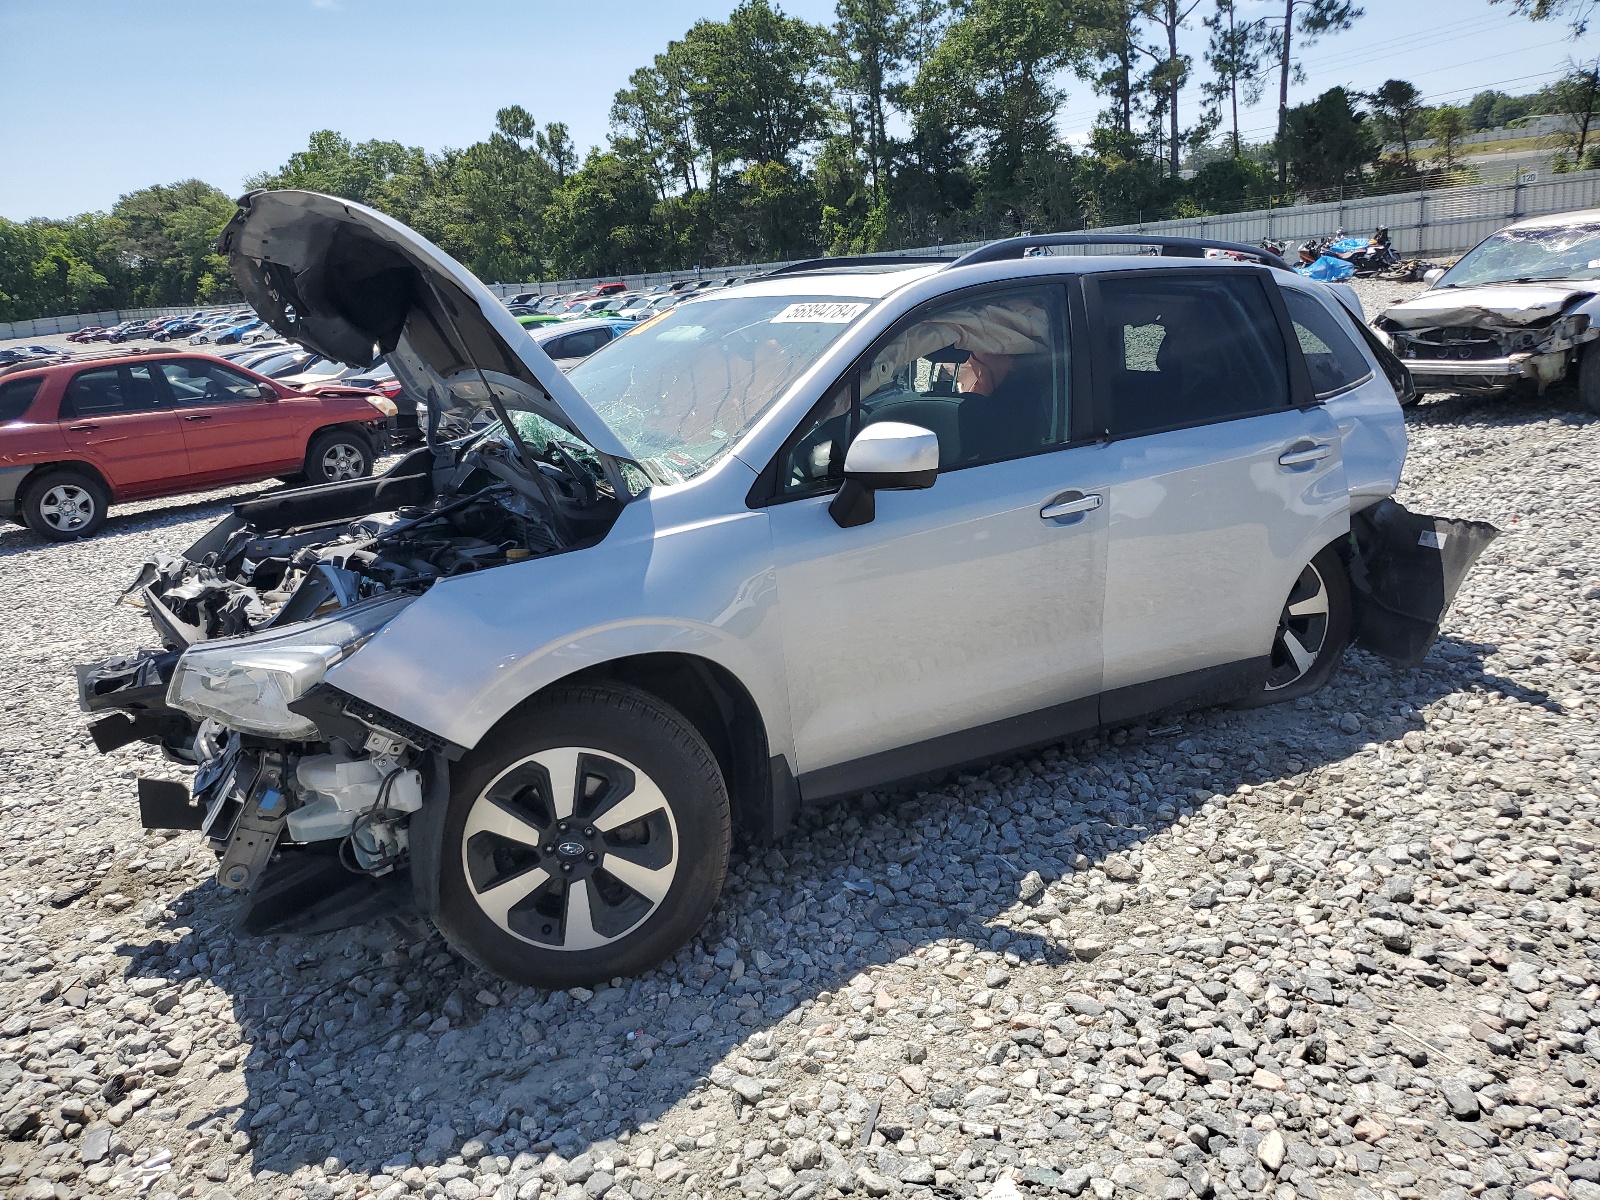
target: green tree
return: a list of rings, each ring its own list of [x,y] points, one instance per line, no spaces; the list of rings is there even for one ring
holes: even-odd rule
[[[919,106],[941,112],[954,132],[976,138],[985,161],[986,185],[992,197],[1003,204],[1012,200],[1018,174],[1029,159],[1048,150],[1054,141],[1054,124],[1063,96],[1054,76],[1079,59],[1083,51],[1059,6],[1047,0],[975,0],[952,25],[919,75],[915,87]]]
[[[1360,182],[1363,168],[1377,159],[1379,146],[1370,122],[1353,105],[1350,93],[1340,86],[1325,92],[1312,101],[1289,110],[1284,137],[1279,149],[1280,159],[1287,162],[1294,182],[1304,188],[1343,187]]]
[[[405,188],[396,186],[399,179],[421,173],[426,156],[422,149],[391,141],[373,140],[355,145],[334,130],[318,130],[311,135],[306,150],[294,153],[278,171],[261,173],[246,181],[249,188],[293,188],[326,193],[392,211],[394,197]]]
[[[1137,67],[1140,55],[1141,25],[1149,17],[1154,0],[1099,0],[1089,10],[1085,26],[1088,54],[1078,69],[1098,93],[1112,103],[1104,115],[1107,126],[1130,138],[1134,132],[1134,117],[1143,110],[1142,95],[1145,83],[1138,78]]]
[[[112,209],[110,223],[119,259],[129,268],[132,285],[131,302],[143,306],[176,305],[229,292],[233,285],[225,261],[216,252],[217,237],[236,209],[233,201],[218,189],[195,179],[171,185],[145,188],[121,197]]]
[[[1469,131],[1470,127],[1466,110],[1459,106],[1445,105],[1435,109],[1429,119],[1428,128],[1435,142],[1436,155],[1443,160],[1444,167],[1448,170],[1455,168],[1457,151],[1461,140]]]
[[[1414,85],[1405,80],[1391,79],[1384,82],[1370,97],[1371,106],[1385,136],[1389,136],[1400,143],[1405,164],[1409,167],[1412,161],[1410,143],[1422,112],[1421,93]]]
[[[1565,127],[1556,134],[1558,142],[1574,163],[1582,163],[1600,105],[1600,63],[1585,67],[1571,65],[1564,76],[1545,89],[1547,112],[1565,118]]]
[[[912,51],[911,36],[914,14],[906,0],[838,0],[833,38],[836,49],[833,73],[835,85],[846,99],[852,126],[858,123],[863,127],[862,142],[874,203],[882,199],[884,178],[888,169],[890,139],[886,128],[890,98]]]
[[[590,277],[638,272],[653,268],[658,251],[652,219],[655,191],[647,175],[613,152],[592,150],[580,169],[555,191],[543,216],[545,249],[556,277]]]
[[[1263,61],[1269,45],[1267,26],[1262,20],[1239,20],[1236,0],[1214,0],[1215,11],[1203,20],[1210,33],[1205,57],[1215,77],[1201,86],[1212,109],[1213,120],[1220,121],[1222,104],[1228,105],[1232,156],[1237,159],[1243,155],[1238,112],[1241,94],[1247,106],[1257,103],[1264,87]]]
[[[1288,165],[1283,148],[1287,146],[1288,90],[1291,78],[1304,78],[1294,54],[1297,34],[1302,45],[1310,45],[1323,35],[1348,29],[1365,12],[1350,0],[1282,0],[1284,9],[1271,36],[1269,57],[1276,63],[1279,72],[1278,169],[1280,185],[1288,180]]]
[[[1543,21],[1561,18],[1567,18],[1574,41],[1581,38],[1587,33],[1590,23],[1600,8],[1600,0],[1490,0],[1491,4],[1508,3],[1514,11],[1535,21]]]

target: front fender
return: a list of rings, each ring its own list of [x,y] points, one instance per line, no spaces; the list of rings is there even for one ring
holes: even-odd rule
[[[441,581],[326,677],[328,683],[460,746],[471,747],[516,705],[559,680],[587,668],[640,653],[683,653],[718,663],[741,682],[761,711],[773,754],[792,752],[770,536],[765,512],[745,510],[692,520],[669,500],[656,505],[649,494],[628,505],[605,540],[596,546]]]

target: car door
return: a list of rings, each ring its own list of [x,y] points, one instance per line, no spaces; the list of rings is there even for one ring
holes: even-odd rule
[[[1100,630],[1107,529],[1093,447],[1073,444],[1088,427],[1074,404],[1062,286],[989,288],[927,306],[898,323],[831,391],[788,440],[773,467],[775,495],[769,508],[797,763],[807,795],[835,794],[1092,726],[1101,670]],[[931,429],[940,437],[941,471],[929,490],[878,492],[873,521],[841,529],[828,513],[851,434],[864,426],[891,419]]]
[[[1278,617],[1299,574],[1317,551],[1348,529],[1348,499],[1337,426],[1313,393],[1278,290],[1264,268],[1230,267],[1119,271],[1086,278],[1085,297],[1093,321],[1097,417],[1105,435],[1109,500],[1109,549],[1106,575],[1102,720],[1114,721],[1232,687],[1258,674],[1271,651]]]
[[[183,358],[159,362],[156,366],[179,424],[193,474],[198,478],[219,479],[254,476],[271,469],[298,466],[305,452],[293,415],[272,392],[273,399],[264,398],[271,386],[222,363],[200,358]]]
[[[59,412],[60,429],[72,455],[98,468],[119,495],[149,493],[183,485],[190,475],[190,466],[177,415],[159,402],[160,394],[150,363],[122,363],[85,369],[67,382]]]

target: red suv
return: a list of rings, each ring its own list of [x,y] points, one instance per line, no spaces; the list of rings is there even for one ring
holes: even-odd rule
[[[360,389],[327,385],[301,392],[213,357],[193,353],[137,352],[0,372],[0,518],[16,519],[44,538],[63,541],[90,536],[104,523],[109,503],[170,495],[276,477],[316,484],[368,476],[379,453],[386,449],[394,402]]]

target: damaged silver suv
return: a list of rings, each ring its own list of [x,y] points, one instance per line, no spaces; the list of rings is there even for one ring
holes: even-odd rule
[[[640,325],[563,375],[486,288],[429,243],[376,211],[292,190],[247,195],[220,242],[243,293],[270,326],[309,349],[361,367],[384,354],[409,393],[426,398],[428,441],[382,476],[247,499],[186,552],[149,563],[129,593],[154,623],[160,646],[79,669],[80,696],[102,750],[143,738],[196,767],[192,788],[141,780],[145,825],[201,830],[219,854],[219,883],[246,892],[245,932],[319,931],[407,908],[429,917],[458,950],[493,972],[532,984],[567,986],[645,971],[691,938],[719,896],[734,832],[777,837],[802,801],[840,795],[1180,706],[1289,699],[1321,685],[1351,637],[1402,662],[1419,659],[1490,528],[1411,515],[1389,500],[1404,459],[1405,369],[1365,331],[1352,295],[1295,276],[1259,250],[1224,247],[1271,265],[1205,258],[1202,243],[1160,240],[1161,256],[1034,253],[1106,240],[1080,234],[1009,240],[950,261],[883,258],[806,262],[688,302]]]

